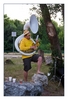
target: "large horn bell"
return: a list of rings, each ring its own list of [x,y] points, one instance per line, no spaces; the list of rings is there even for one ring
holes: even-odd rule
[[[38,31],[38,22],[36,16],[33,14],[32,16],[31,14],[30,21],[25,24],[23,29],[26,30],[28,30],[30,27],[30,29],[32,32],[32,33],[36,34]]]
[[[32,15],[30,18],[30,28],[33,33],[36,34],[38,30],[38,23],[37,19],[35,15]]]

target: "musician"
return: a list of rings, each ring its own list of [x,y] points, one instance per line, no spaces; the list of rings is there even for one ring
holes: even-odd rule
[[[27,81],[28,77],[28,72],[31,68],[31,62],[34,61],[32,62],[37,62],[37,74],[44,74],[44,73],[40,71],[40,70],[42,63],[42,57],[38,54],[33,54],[28,56],[26,55],[22,55],[22,57],[24,64],[24,81]],[[30,40],[31,36],[31,35],[29,31],[27,30],[25,30],[23,34],[24,34],[24,36],[20,43],[19,47],[21,51],[26,52],[30,52],[34,50],[34,51],[37,50],[37,49],[39,45],[39,43],[37,39],[36,43],[35,45],[31,39]]]

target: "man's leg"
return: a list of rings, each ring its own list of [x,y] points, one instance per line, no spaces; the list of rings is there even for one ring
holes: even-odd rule
[[[28,71],[24,71],[24,81],[27,81],[28,77]]]
[[[37,64],[37,73],[40,74],[44,74],[44,73],[40,71],[42,64],[42,58],[43,57],[39,56]]]
[[[23,59],[24,65],[24,74],[23,72],[24,76],[24,81],[27,81],[28,79],[28,72],[31,68],[31,58],[25,58],[27,59]]]
[[[32,61],[35,62],[37,62],[37,73],[40,74],[45,74],[39,70],[41,70],[42,62],[42,57],[40,55],[36,54],[35,53],[32,57]]]

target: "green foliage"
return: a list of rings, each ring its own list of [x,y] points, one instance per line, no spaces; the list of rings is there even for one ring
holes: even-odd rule
[[[52,20],[53,23],[56,29],[58,35],[59,41],[61,48],[62,51],[64,51],[64,26],[62,25],[63,26],[58,26],[57,22],[56,22]]]
[[[61,12],[61,14],[64,18],[64,4],[47,4],[50,14],[52,17],[56,18],[58,12]]]
[[[13,48],[13,37],[11,35],[12,31],[15,31],[17,34],[18,35],[14,38],[16,38],[23,33],[23,29],[24,23],[23,25],[24,21],[23,23],[21,21],[17,20],[10,20],[8,16],[7,18],[7,15],[4,15],[4,52],[12,52]],[[40,16],[40,22],[39,29],[37,33],[37,34],[31,34],[34,40],[38,34],[39,35],[39,40],[40,44],[39,49],[43,50],[43,51],[48,53],[51,52],[51,46],[46,32],[46,28],[43,20]],[[61,48],[62,51],[64,51],[64,27],[62,26],[58,26],[58,24],[54,21],[52,21],[56,29],[58,35]]]
[[[21,33],[22,35],[22,29],[23,31],[22,27],[23,25],[21,24],[23,23],[17,20],[10,20],[8,16],[7,18],[7,15],[4,15],[4,52],[12,52],[13,44],[13,37],[11,35],[12,32],[16,32],[18,37]]]
[[[23,79],[23,68],[24,68],[22,59],[20,58],[22,57],[19,57],[15,58],[11,58],[11,62],[13,62],[13,64],[9,63],[10,64],[6,63],[4,65],[4,77],[8,77],[11,76],[17,78],[18,82],[20,80],[18,79]],[[34,74],[35,73],[37,72],[37,64],[33,62],[31,64],[32,67],[30,71],[29,72],[28,80],[31,80],[31,78]],[[43,63],[41,69],[41,71],[45,73],[46,75],[49,71],[49,68],[52,66],[48,66],[44,64],[46,63]],[[3,60],[6,61],[8,59],[6,58]]]

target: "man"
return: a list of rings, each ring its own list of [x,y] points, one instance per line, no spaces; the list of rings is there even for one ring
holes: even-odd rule
[[[22,57],[24,64],[24,81],[27,81],[28,77],[28,72],[31,68],[31,61],[36,62],[37,62],[37,72],[38,74],[42,74],[44,73],[40,71],[40,70],[42,63],[42,57],[40,55],[36,54],[33,54],[28,56],[26,55],[22,55]],[[36,41],[36,45],[34,45],[33,41],[30,39],[31,35],[29,31],[27,30],[25,30],[23,34],[24,34],[24,37],[21,41],[19,47],[21,51],[25,52],[34,51],[32,50],[37,50],[38,46],[38,41]]]

